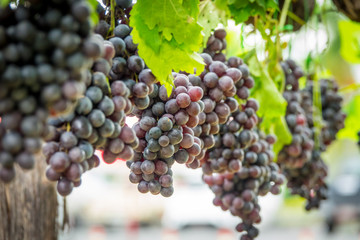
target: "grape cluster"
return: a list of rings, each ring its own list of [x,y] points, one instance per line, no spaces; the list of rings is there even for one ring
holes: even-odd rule
[[[252,130],[258,122],[258,119],[256,115],[259,105],[255,99],[249,99],[246,103],[241,106],[241,111],[239,109],[234,112],[226,123],[220,125],[220,130],[219,134],[215,135],[215,143],[214,147],[208,150],[208,154],[204,158],[205,162],[202,166],[203,172],[208,175],[214,173],[212,172],[222,173],[226,171],[232,173],[239,171],[241,166],[241,163],[244,158],[249,158],[253,157],[250,153],[246,155],[244,154],[244,150],[257,141],[257,134]]]
[[[91,12],[86,1],[79,0],[75,1],[53,1],[44,2],[28,1],[13,8],[8,5],[1,9],[0,14],[0,115],[1,119],[0,136],[1,140],[0,153],[0,180],[7,182],[11,181],[15,175],[13,164],[17,163],[24,169],[31,169],[34,164],[34,155],[41,150],[41,141],[50,131],[46,121],[49,114],[54,115],[71,111],[74,107],[78,98],[84,93],[89,69],[94,59],[100,56],[98,45],[89,38],[91,31],[89,16]]]
[[[226,55],[221,51],[227,50],[226,49],[227,44],[225,39],[226,35],[226,31],[223,29],[218,29],[214,31],[214,34],[209,37],[206,48],[204,49],[204,53],[208,53],[202,56],[207,64],[210,61],[209,55],[213,61],[220,61],[226,64],[229,68],[236,68],[240,70],[242,75],[240,81],[234,81],[236,88],[232,90],[235,91],[237,96],[241,99],[246,100],[250,94],[249,90],[254,86],[254,79],[250,76],[248,67],[244,63],[242,59],[238,57],[231,57],[228,59],[226,59]],[[238,73],[230,73],[234,75]],[[229,72],[234,71],[233,69]]]
[[[322,125],[320,134],[318,137],[319,146],[314,147],[315,135],[315,130],[313,114],[314,109],[313,98],[313,90],[314,86],[313,82],[309,80],[306,87],[301,92],[298,88],[297,80],[300,75],[301,71],[292,60],[287,60],[283,65],[284,71],[294,76],[286,83],[291,86],[283,95],[288,102],[287,115],[287,122],[290,129],[293,134],[293,139],[291,145],[286,147],[279,153],[278,160],[283,172],[288,180],[288,187],[292,194],[299,195],[307,200],[305,208],[307,210],[314,208],[318,208],[322,199],[327,199],[327,186],[325,180],[328,170],[326,165],[321,158],[321,154],[332,141],[336,139],[336,134],[344,125],[345,114],[341,110],[342,97],[337,92],[338,88],[336,84],[333,80],[320,80],[319,85],[320,85],[322,120]],[[300,115],[294,116],[292,110],[294,101]],[[303,145],[295,148],[294,142],[302,142],[298,140],[302,140]],[[288,67],[292,71],[286,70]],[[300,133],[301,138],[297,137]]]
[[[8,112],[1,117],[0,128],[0,181],[9,182],[14,179],[15,175],[14,164],[17,163],[23,170],[32,169],[35,163],[35,159],[34,154],[41,152],[42,138],[46,130],[46,121],[47,113],[42,109],[34,109],[25,114],[20,111],[22,110],[15,110]]]
[[[278,154],[278,163],[283,168],[300,168],[311,159],[311,156],[314,145],[312,130],[308,125],[307,118],[306,113],[302,107],[302,105],[305,100],[299,89],[299,78],[303,76],[301,69],[293,60],[289,59],[281,63],[286,78],[285,85],[285,90],[283,95],[288,104],[285,117],[286,119],[287,125],[292,135],[292,142],[284,147]]]
[[[47,164],[49,165],[46,171],[46,176],[49,181],[57,181],[57,190],[61,196],[66,196],[72,192],[73,188],[81,185],[81,175],[85,172],[99,165],[100,161],[98,157],[94,153],[94,148],[89,142],[78,137],[78,135],[72,131],[68,131],[60,128],[55,130],[56,132],[50,141],[45,144],[43,148],[43,153],[46,159]]]
[[[200,80],[198,84],[193,80],[193,84],[203,87],[205,93],[203,100],[205,105],[204,112],[207,118],[213,115],[216,120],[211,127],[215,126],[216,131],[209,131],[207,125],[201,123],[193,132],[204,140],[213,137],[208,149],[202,149],[205,153],[201,159],[204,181],[215,194],[214,205],[221,207],[224,211],[229,210],[232,215],[240,217],[244,221],[237,226],[238,232],[247,231],[240,239],[254,239],[260,231],[253,225],[260,222],[260,207],[258,203],[258,196],[263,196],[270,192],[277,195],[280,191],[279,186],[285,181],[277,164],[273,162],[274,156],[272,145],[275,141],[275,136],[266,136],[261,132],[255,130],[259,122],[256,112],[259,108],[258,102],[254,99],[249,98],[250,90],[254,85],[254,81],[249,73],[249,69],[239,57],[231,57],[227,60],[221,51],[225,49],[226,43],[224,39],[226,35],[225,30],[216,30],[213,36],[209,39],[207,47],[202,55],[206,64],[206,69],[200,76]],[[240,107],[234,96],[242,100]],[[221,61],[212,60],[214,56]]]
[[[258,107],[256,102],[253,100],[241,106],[243,113],[238,112],[239,106],[238,101],[233,97],[236,96],[243,100],[247,100],[250,94],[249,89],[254,86],[254,81],[249,74],[249,69],[239,57],[231,57],[226,61],[225,57],[219,61],[215,58],[222,51],[226,49],[225,30],[219,29],[210,36],[207,47],[201,55],[206,63],[205,70],[200,75],[200,77],[189,75],[190,80],[192,84],[203,88],[204,94],[203,101],[205,105],[204,112],[200,114],[200,121],[198,126],[194,128],[195,135],[201,138],[204,143],[204,147],[201,153],[189,167],[196,168],[202,165],[206,173],[209,174],[214,171],[217,172],[225,170],[236,171],[239,167],[238,159],[231,162],[231,168],[229,165],[233,157],[229,155],[225,157],[219,158],[224,147],[229,150],[235,146],[237,140],[234,133],[239,131],[242,127],[246,129],[251,129],[256,126],[258,120],[255,113]],[[227,122],[232,113],[232,119],[239,114],[238,119],[235,119],[231,124],[232,133],[220,133],[215,140],[214,136],[219,133],[220,125]],[[214,153],[210,153],[209,149],[213,148],[216,142],[217,142]],[[235,151],[235,155],[239,154]]]
[[[138,110],[144,110],[149,106],[150,102],[149,94],[154,90],[156,80],[150,69],[147,68],[142,58],[138,56],[137,49],[137,44],[134,44],[132,37],[130,34],[132,29],[128,25],[126,10],[119,6],[126,6],[132,1],[128,1],[121,3],[115,8],[120,12],[116,13],[117,19],[122,19],[121,21],[116,23],[117,24],[111,36],[107,39],[114,45],[116,52],[111,65],[110,76],[112,80],[122,80],[130,90],[129,100],[133,103],[132,106]],[[105,38],[108,34],[110,26],[105,20],[101,20],[95,30],[95,31],[100,34]],[[131,108],[126,114],[130,113],[135,109]],[[109,5],[105,8],[107,9]]]
[[[119,24],[114,30],[115,36],[108,40],[114,44],[116,51],[116,55],[113,61],[110,73],[111,78],[114,79],[122,80],[130,90],[130,94],[129,99],[137,109],[142,110],[146,109],[150,103],[150,99],[148,95],[153,91],[156,80],[150,69],[146,68],[145,64],[142,58],[137,55],[137,45],[133,43],[132,36],[130,35],[131,31],[130,27],[125,24]],[[134,109],[130,109],[131,112]]]
[[[332,141],[336,139],[336,135],[339,130],[344,127],[345,114],[341,110],[342,97],[337,92],[338,88],[334,80],[323,79],[319,81],[320,89],[319,89],[321,96],[322,126],[320,136],[318,136],[319,146],[313,150],[311,158],[301,169],[296,169],[284,171],[288,179],[288,186],[293,194],[297,194],[307,199],[306,210],[310,210],[313,208],[318,208],[322,199],[327,199],[327,186],[325,180],[328,170],[326,165],[321,157],[321,152],[325,151],[327,147]],[[312,81],[308,81],[306,88],[301,91],[303,99],[302,106],[306,113],[307,121],[314,135],[315,129],[313,115],[314,108],[312,100],[313,100],[313,91],[314,85]]]
[[[239,106],[236,99],[233,98],[236,93],[236,89],[235,84],[241,80],[242,74],[240,70],[236,68],[229,68],[225,63],[218,61],[213,61],[210,55],[206,53],[201,54],[206,64],[204,72],[198,77],[193,75],[189,75],[190,82],[195,86],[198,86],[202,88],[204,92],[204,96],[202,100],[204,103],[204,111],[200,113],[198,126],[194,128],[194,134],[204,142],[204,146],[201,153],[190,167],[195,168],[199,167],[204,160],[207,150],[213,147],[215,143],[214,135],[220,132],[220,124],[226,123],[231,114],[237,110]]]
[[[232,173],[228,172],[219,174],[205,175],[203,177],[204,182],[208,185],[215,195],[213,204],[220,207],[225,211],[229,210],[232,215],[240,217],[243,222],[237,225],[236,230],[240,232],[244,231],[247,233],[241,236],[241,240],[253,239],[258,236],[259,230],[253,225],[261,222],[260,211],[260,206],[258,203],[258,196],[264,196],[268,193],[276,194],[280,194],[280,185],[284,183],[284,178],[279,169],[276,163],[273,162],[274,154],[272,151],[272,145],[275,141],[275,137],[271,135],[267,136],[260,132],[253,131],[254,140],[244,152],[245,156],[242,160],[242,166],[240,170]]]
[[[140,143],[138,148],[135,149],[136,152],[134,160],[127,163],[131,171],[129,178],[131,182],[138,185],[138,189],[141,193],[145,193],[149,192],[155,195],[160,193],[163,196],[168,197],[173,194],[171,166],[176,162],[182,164],[186,163],[191,164],[195,157],[200,154],[202,143],[200,139],[194,136],[194,133],[191,128],[196,126],[199,121],[199,115],[202,111],[204,107],[204,103],[200,100],[203,96],[203,91],[200,87],[192,86],[187,76],[183,74],[173,73],[175,87],[169,97],[164,86],[155,85],[154,90],[150,95],[150,105],[145,109],[141,111],[135,111],[134,114],[140,118],[140,121],[133,126]]]
[[[206,47],[203,52],[209,54],[214,61],[218,61],[225,62],[226,60],[226,56],[222,51],[226,50],[227,44],[226,40],[225,38],[227,34],[225,30],[223,29],[218,29],[214,31],[214,33],[209,38],[206,45]]]
[[[285,169],[284,172],[288,180],[287,187],[291,190],[291,194],[296,194],[308,200],[305,207],[306,210],[310,210],[313,208],[319,208],[321,200],[327,199],[328,191],[327,193],[328,188],[325,180],[327,175],[328,169],[321,157],[321,151],[317,150],[313,150],[311,158],[302,168],[294,169]]]
[[[132,102],[127,101],[130,92],[126,85],[121,81],[112,81],[110,87],[106,77],[110,71],[103,68],[104,62],[111,63],[112,59],[115,54],[115,50],[111,42],[105,42],[103,38],[99,35],[93,35],[94,38],[103,43],[102,58],[95,61],[92,69],[85,96],[79,99],[74,112],[63,117],[50,119],[49,124],[54,127],[53,134],[49,136],[48,141],[43,150],[49,165],[47,172],[48,179],[52,181],[58,181],[57,189],[60,194],[65,196],[71,193],[73,186],[80,186],[81,175],[87,168],[91,168],[98,165],[99,160],[94,154],[95,149],[103,150],[103,158],[105,162],[110,163],[114,162],[117,158],[130,159],[134,156],[133,148],[137,147],[139,142],[133,130],[129,127],[125,125],[125,109],[131,109]]]
[[[321,135],[322,143],[326,146],[330,145],[336,138],[336,134],[340,129],[344,128],[344,122],[346,115],[342,112],[341,108],[342,98],[338,93],[338,87],[334,79],[321,79],[319,83],[320,85],[321,103],[322,111],[322,115],[324,126],[322,126]],[[304,99],[303,106],[305,110],[308,114],[307,117],[309,120],[309,124],[311,127],[315,126],[310,116],[313,112],[312,108],[313,86],[313,82],[309,81],[306,88],[302,92],[303,97]]]
[[[87,70],[92,64],[92,59],[100,56],[98,45],[85,44],[91,32],[89,16],[90,10],[86,2],[81,0],[60,2],[55,0],[46,2],[23,4],[12,10],[8,5],[2,12],[0,30],[2,38],[0,44],[1,52],[0,69],[2,92],[14,92],[15,97],[33,104],[46,107],[54,114],[69,111],[76,103],[76,99],[84,93]],[[15,102],[9,93],[9,96],[1,96],[2,101]],[[17,105],[13,103],[8,106]],[[90,51],[92,55],[88,55]]]

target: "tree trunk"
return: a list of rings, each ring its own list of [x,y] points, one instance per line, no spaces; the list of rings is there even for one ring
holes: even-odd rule
[[[23,171],[17,165],[15,180],[9,184],[4,184],[0,182],[0,240],[56,240],[58,235],[58,223],[57,219],[58,213],[58,205],[57,196],[54,184],[46,180],[45,173],[46,164],[42,156],[37,157],[35,168],[30,171]]]

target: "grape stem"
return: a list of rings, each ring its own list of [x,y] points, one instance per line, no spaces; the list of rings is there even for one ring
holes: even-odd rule
[[[321,139],[322,119],[322,110],[321,95],[320,84],[318,78],[315,78],[313,82],[313,104],[314,108],[313,113],[314,126],[315,128],[314,135],[314,139],[315,149],[320,149],[321,143]]]
[[[115,0],[110,0],[110,17],[111,15],[110,23],[110,27],[109,32],[111,37],[113,34],[113,32],[115,28],[115,3],[116,5]]]
[[[279,29],[282,30],[284,26],[287,14],[288,14],[290,4],[291,0],[285,0],[285,2],[282,9],[280,17],[279,25]]]

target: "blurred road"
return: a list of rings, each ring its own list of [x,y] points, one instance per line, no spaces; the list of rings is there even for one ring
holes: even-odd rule
[[[239,235],[230,230],[221,229],[219,230],[213,228],[201,227],[188,228],[180,231],[170,230],[165,230],[155,227],[141,228],[137,230],[135,229],[127,229],[123,228],[117,229],[106,229],[99,227],[94,227],[92,228],[88,228],[74,229],[68,233],[63,235],[59,240],[144,240],[152,240],[154,239],[161,240],[232,240],[239,239]],[[325,231],[324,226],[317,224],[311,227],[301,228],[269,226],[260,230],[260,234],[257,240],[341,240],[360,240],[359,225],[351,224],[340,226],[334,234],[327,234]]]

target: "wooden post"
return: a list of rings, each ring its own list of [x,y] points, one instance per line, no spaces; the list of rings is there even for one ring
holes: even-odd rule
[[[16,176],[14,181],[9,184],[0,183],[0,240],[58,240],[58,223],[57,219],[58,213],[58,203],[55,185],[47,180],[45,176],[46,163],[43,157],[39,156],[36,160],[36,164],[34,169],[26,172],[16,166]]]

